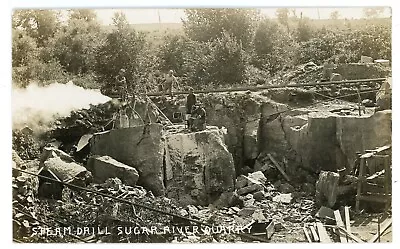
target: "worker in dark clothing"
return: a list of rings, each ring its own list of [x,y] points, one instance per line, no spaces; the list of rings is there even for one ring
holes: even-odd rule
[[[206,112],[204,108],[201,103],[199,103],[193,106],[190,119],[191,119],[191,128],[190,126],[191,131],[195,132],[196,131],[201,131],[205,129],[205,124]]]
[[[189,130],[191,126],[191,120],[190,118],[193,106],[196,104],[196,97],[193,93],[193,88],[189,88],[189,93],[187,97],[186,106],[186,116],[185,118],[187,122],[187,126]]]
[[[159,92],[163,92],[163,78],[161,76],[161,72],[158,70],[156,70],[154,74],[154,82],[157,87],[157,88]]]
[[[125,69],[120,69],[119,73],[116,77],[116,87],[120,96],[122,102],[127,102],[128,100],[128,88],[126,79],[125,75],[126,71]]]

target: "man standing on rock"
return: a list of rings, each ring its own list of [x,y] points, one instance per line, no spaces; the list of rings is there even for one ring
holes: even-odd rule
[[[118,91],[122,102],[127,102],[128,98],[128,90],[127,83],[125,75],[126,71],[125,69],[120,69],[119,73],[116,77],[116,82]]]
[[[164,88],[163,95],[164,95],[168,92],[172,100],[173,97],[172,92],[174,83],[175,85],[177,84],[177,80],[175,76],[173,74],[173,70],[169,70],[168,74],[165,77],[165,84],[163,88]]]
[[[187,97],[186,106],[186,116],[185,118],[187,122],[187,126],[189,130],[192,124],[190,117],[191,113],[192,113],[192,109],[196,102],[196,97],[193,93],[193,89],[191,86],[189,89],[189,93]]]

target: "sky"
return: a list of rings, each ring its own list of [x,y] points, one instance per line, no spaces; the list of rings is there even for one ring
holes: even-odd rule
[[[96,9],[99,20],[106,25],[111,24],[113,14],[117,11],[121,11],[126,14],[129,22],[133,24],[140,23],[158,23],[159,21],[158,12],[162,23],[180,23],[182,18],[184,18],[184,9],[137,9]],[[309,7],[311,8],[296,8],[296,13],[299,17],[302,11],[303,15],[312,19],[328,19],[330,15],[333,11],[339,10],[340,18],[363,18],[363,8],[354,8],[350,7],[334,8],[327,7],[315,8]],[[275,15],[277,8],[265,8],[261,9],[261,13],[271,18],[276,16]],[[391,9],[386,7],[382,16],[389,17],[391,14]]]

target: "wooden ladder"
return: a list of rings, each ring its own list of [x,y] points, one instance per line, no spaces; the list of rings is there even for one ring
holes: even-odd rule
[[[385,155],[377,154],[384,151],[390,149],[390,146],[384,146],[374,150],[370,150],[366,153],[360,156],[360,166],[357,186],[356,205],[356,212],[360,212],[360,202],[363,201],[385,203],[385,210],[391,205],[391,162],[390,164],[391,155]],[[369,172],[369,175],[367,175],[366,169],[368,165],[376,165],[378,161],[383,161],[384,166],[382,170],[373,172]],[[379,191],[368,191],[367,186],[374,187],[379,187],[378,184],[374,184],[373,182],[378,180],[383,180],[383,193],[379,193]]]

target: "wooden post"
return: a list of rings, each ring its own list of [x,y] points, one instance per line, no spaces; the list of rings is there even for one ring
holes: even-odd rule
[[[361,116],[361,104],[362,106],[361,100],[360,89],[360,85],[358,85],[357,88],[358,102],[359,116]]]
[[[386,202],[385,207],[385,211],[386,209],[387,211],[391,204],[391,198],[389,195],[390,191],[389,187],[391,179],[391,173],[389,160],[390,160],[389,156],[388,156],[384,158],[384,167],[385,171],[384,178],[385,195],[388,201]]]
[[[312,241],[309,233],[308,232],[306,227],[305,226],[302,228],[304,232],[306,238],[309,243],[312,243]]]
[[[362,187],[364,179],[364,174],[365,158],[361,157],[360,160],[360,167],[358,180],[357,187],[356,204],[356,212],[359,212],[360,210],[360,199],[362,192]]]
[[[271,161],[272,161],[275,166],[280,172],[289,183],[290,181],[290,179],[286,173],[276,160],[274,159],[272,155],[268,153],[267,155]]]
[[[321,222],[317,222],[316,225],[317,225],[317,229],[319,234],[320,242],[325,243],[332,243],[332,241],[329,236],[325,228]]]
[[[335,218],[337,226],[340,227],[344,228],[344,224],[342,220],[341,215],[339,210],[335,210],[334,213]],[[343,233],[338,229],[337,228],[337,232],[340,238],[340,242],[342,243],[346,243],[347,241],[347,240]]]
[[[350,222],[349,207],[347,206],[345,206],[345,220],[346,230],[351,233],[351,226]],[[347,233],[346,236],[349,243],[352,240],[349,240]]]

